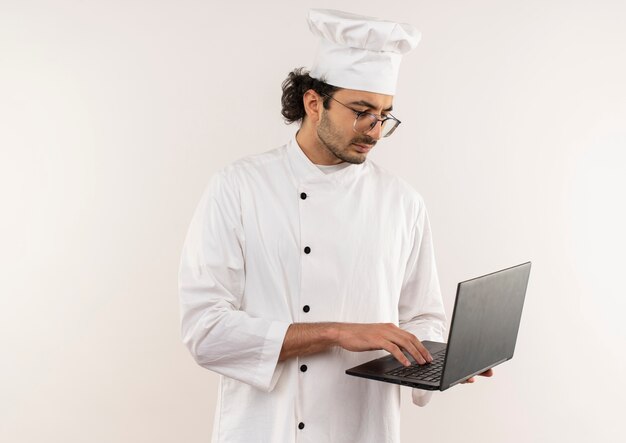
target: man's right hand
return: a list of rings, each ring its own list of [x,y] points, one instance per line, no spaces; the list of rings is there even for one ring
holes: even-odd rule
[[[404,351],[411,355],[417,363],[422,364],[432,361],[432,356],[419,340],[412,334],[398,327],[392,323],[293,323],[288,328],[278,360],[283,361],[293,357],[313,354],[324,351],[333,346],[339,346],[349,351],[358,352],[376,350],[385,350],[392,354],[401,364],[407,366],[411,364],[403,352]]]
[[[372,324],[352,323],[336,323],[337,330],[336,341],[337,345],[349,351],[356,351],[385,350],[390,353],[403,365],[408,366],[411,364],[402,351],[403,349],[410,354],[418,364],[424,364],[433,360],[429,352],[415,336],[392,323],[376,323]]]

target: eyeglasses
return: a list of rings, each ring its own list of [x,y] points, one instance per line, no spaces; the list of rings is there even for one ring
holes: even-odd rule
[[[355,113],[356,117],[353,126],[354,131],[361,134],[366,134],[372,130],[379,121],[381,124],[381,137],[389,137],[395,130],[401,122],[396,118],[390,114],[384,117],[364,111],[357,111],[348,106],[329,95],[322,93],[321,95],[328,97]]]

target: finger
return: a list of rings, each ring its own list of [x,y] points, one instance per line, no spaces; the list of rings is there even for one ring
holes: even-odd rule
[[[433,359],[433,355],[430,355],[430,351],[423,345],[421,341],[419,341],[416,336],[415,340],[417,343],[417,348],[424,357],[428,363],[432,363]]]
[[[427,361],[419,352],[411,340],[401,337],[394,337],[389,340],[393,342],[399,346],[411,355],[416,362],[421,365],[425,364]]]
[[[424,364],[427,362],[432,362],[433,359],[429,352],[419,340],[412,334],[406,331],[396,328],[394,332],[396,332],[395,337],[398,337],[394,341],[395,343],[400,345],[409,352],[418,364]]]
[[[410,362],[403,353],[397,345],[390,341],[386,341],[382,344],[381,348],[387,351],[393,355],[399,362],[405,366],[410,366],[411,364]]]
[[[493,376],[493,371],[492,369],[488,369],[488,370],[478,375],[485,377],[489,377]]]
[[[428,350],[418,338],[411,334],[412,336],[412,341],[414,345],[426,361],[430,362],[434,361],[432,356]]]
[[[389,342],[400,348],[400,347],[406,350],[413,358],[418,364],[425,364],[426,362],[419,352],[418,353],[408,336],[409,334],[392,324],[389,324],[387,329],[385,331],[383,338]],[[403,355],[405,353],[401,351]]]
[[[462,382],[463,384],[468,383],[473,383],[475,382],[475,378],[474,377],[470,377],[470,378],[463,382]]]
[[[419,349],[412,340],[407,340],[404,346],[407,350],[419,364],[424,364],[428,363],[432,361],[432,357],[427,356],[421,353]]]

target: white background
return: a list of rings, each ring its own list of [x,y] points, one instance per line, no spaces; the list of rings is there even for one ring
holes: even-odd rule
[[[331,2],[149,1],[0,1],[0,441],[5,442],[207,442],[211,432],[218,376],[195,365],[180,341],[176,274],[184,235],[202,191],[212,174],[237,158],[283,145],[297,127],[284,125],[280,116],[280,84],[292,68],[310,65],[317,44],[304,20],[308,7],[331,7]],[[429,208],[447,313],[451,315],[456,282],[528,260],[534,261],[515,358],[496,369],[495,377],[437,394],[425,409],[404,401],[402,431],[404,442],[608,442],[623,441],[626,294],[624,288],[626,155],[626,6],[623,0],[357,1],[332,2],[334,8],[411,23],[424,33],[419,47],[404,58],[394,108],[403,123],[393,137],[378,144],[370,157],[409,181],[424,197]]]

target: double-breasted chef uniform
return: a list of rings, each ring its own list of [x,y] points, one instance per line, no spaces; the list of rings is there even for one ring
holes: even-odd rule
[[[294,137],[285,146],[237,161],[216,174],[203,195],[190,224],[181,259],[179,277],[183,340],[198,364],[221,375],[213,432],[213,442],[320,443],[367,443],[400,442],[400,386],[346,375],[344,370],[387,353],[383,351],[350,352],[336,346],[324,352],[277,362],[288,326],[292,323],[320,322],[393,323],[424,340],[444,341],[445,316],[436,269],[430,226],[422,197],[408,185],[368,159],[362,164],[353,164],[327,175],[308,159]],[[413,390],[414,403],[425,404],[430,393]]]

